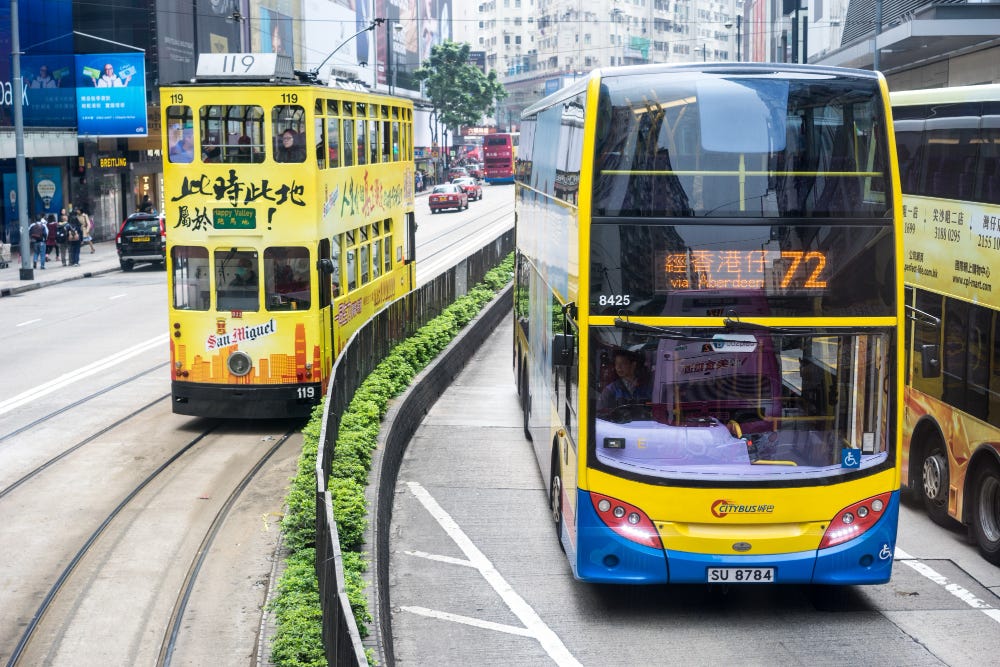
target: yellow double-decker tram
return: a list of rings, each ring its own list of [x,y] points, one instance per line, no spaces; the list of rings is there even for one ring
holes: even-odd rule
[[[201,56],[194,82],[161,88],[168,268],[173,412],[196,416],[264,418],[307,415],[323,394],[334,359],[350,335],[384,305],[411,290],[415,282],[412,102],[370,92],[358,83],[322,84],[293,72],[289,58],[274,54],[212,54]]]

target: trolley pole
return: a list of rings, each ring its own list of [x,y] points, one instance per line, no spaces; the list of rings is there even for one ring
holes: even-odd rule
[[[20,63],[20,54],[18,4],[17,0],[10,0],[12,52],[12,79],[16,164],[18,226],[20,230],[20,253],[21,259],[20,280],[33,280],[33,273],[28,225],[26,169],[24,149],[23,98]]]

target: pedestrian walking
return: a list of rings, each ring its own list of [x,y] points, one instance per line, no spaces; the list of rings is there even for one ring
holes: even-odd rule
[[[84,209],[80,209],[78,218],[81,226],[82,234],[82,243],[89,245],[91,253],[92,254],[96,251],[93,243],[92,236],[93,223],[92,219]]]
[[[56,233],[57,245],[57,256],[61,261],[63,266],[67,265],[69,260],[68,253],[69,248],[68,243],[68,214],[62,213],[58,222]]]
[[[80,216],[69,219],[67,226],[67,237],[69,253],[69,264],[72,266],[79,266],[80,252],[83,236],[82,226],[80,222]]]
[[[39,262],[41,265],[41,269],[45,269],[46,249],[46,240],[48,232],[47,225],[44,216],[40,215],[38,219],[29,228],[29,235],[33,260],[33,268],[38,268]]]
[[[57,232],[58,224],[54,214],[48,214],[46,222],[47,229],[46,244],[46,258],[48,259],[50,254],[54,255],[56,260],[58,260],[58,253],[56,233]]]

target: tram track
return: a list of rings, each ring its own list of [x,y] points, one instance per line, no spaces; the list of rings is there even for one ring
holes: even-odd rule
[[[59,572],[24,629],[6,663],[8,667],[52,662],[59,651],[72,650],[74,636],[103,636],[96,628],[90,630],[73,626],[102,623],[81,611],[89,605],[88,598],[99,599],[108,579],[118,577],[128,580],[127,567],[122,572],[108,571],[108,563],[142,558],[126,548],[134,538],[128,533],[149,531],[148,524],[169,534],[169,525],[158,508],[163,503],[173,505],[185,498],[208,500],[227,492],[226,498],[215,510],[205,530],[197,532],[196,525],[205,525],[204,512],[194,505],[187,513],[197,515],[164,542],[163,551],[169,555],[167,567],[176,574],[161,574],[161,585],[152,587],[158,592],[156,603],[139,604],[134,613],[148,616],[139,623],[141,631],[125,642],[130,661],[154,662],[158,665],[169,665],[182,632],[185,613],[205,564],[221,531],[245,492],[266,465],[297,430],[295,426],[266,436],[220,422],[212,422],[199,430],[131,488],[90,533]],[[226,484],[194,496],[191,483],[178,483],[186,474],[197,480],[208,462],[219,459],[229,463],[234,457],[240,461],[233,471],[218,471],[206,477],[210,479],[226,478]],[[159,625],[162,639],[158,647],[148,647],[148,636]],[[128,635],[126,628],[137,621],[120,618],[114,629]],[[264,448],[247,446],[248,436],[269,442]],[[167,590],[177,590],[172,603],[159,603]],[[178,576],[175,562],[190,561],[182,578]],[[201,534],[201,540],[194,546],[192,535]],[[258,629],[262,624],[257,617],[252,625]],[[169,584],[181,578],[181,585]],[[165,624],[155,619],[169,618]]]

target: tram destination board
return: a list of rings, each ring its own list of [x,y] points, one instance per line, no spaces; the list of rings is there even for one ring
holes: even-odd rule
[[[213,210],[213,227],[216,229],[239,230],[248,230],[256,228],[256,211],[251,208],[218,208]]]

